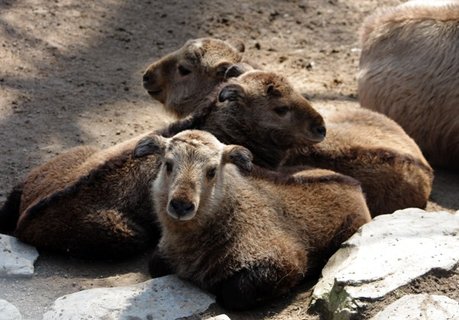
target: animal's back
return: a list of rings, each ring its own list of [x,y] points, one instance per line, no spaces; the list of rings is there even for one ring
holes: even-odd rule
[[[73,181],[79,175],[78,168],[94,154],[99,150],[95,147],[83,146],[73,148],[35,168],[28,174],[24,180],[23,194],[21,202],[21,212],[38,200],[60,190]]]
[[[322,262],[318,256],[326,258],[344,241],[349,237],[363,224],[369,221],[371,217],[359,182],[352,178],[329,170],[310,168],[296,168],[294,173],[277,174],[280,178],[270,182],[266,178],[256,179],[252,181],[268,194],[272,202],[277,204],[277,211],[274,215],[280,220],[285,232],[295,234],[295,239],[302,239],[304,245],[316,256],[310,261],[311,265],[316,265]]]
[[[415,3],[381,11],[368,18],[362,28],[362,52],[360,61],[359,84],[359,99],[362,106],[384,113],[399,123],[417,142],[430,162],[435,165],[457,167],[459,162],[459,79],[457,75],[459,71],[459,3],[454,4],[433,6],[422,5]]]
[[[66,251],[78,256],[93,257],[103,256],[120,257],[133,254],[145,248],[152,241],[157,241],[159,233],[155,226],[153,210],[149,195],[149,183],[154,179],[157,162],[155,158],[133,159],[132,150],[141,136],[106,149],[100,150],[90,147],[80,147],[71,150],[34,169],[25,180],[19,220],[15,233],[21,240],[39,247],[59,251]]]
[[[424,207],[431,191],[432,183],[432,170],[417,145],[403,130],[398,124],[384,115],[365,109],[357,107],[346,107],[346,110],[329,105],[323,105],[316,107],[323,116],[327,124],[327,138],[320,144],[295,150],[286,158],[285,165],[298,165],[305,164],[335,171],[352,177],[361,182],[372,215],[390,213],[398,209],[409,207]]]

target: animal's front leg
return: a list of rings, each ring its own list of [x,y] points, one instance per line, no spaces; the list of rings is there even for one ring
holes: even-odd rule
[[[292,272],[280,265],[262,265],[242,269],[234,274],[230,277],[216,285],[213,290],[216,295],[217,302],[224,308],[235,310],[242,310],[250,308],[269,301],[274,298],[286,293],[301,280],[302,275],[296,272]]]
[[[165,276],[174,273],[174,271],[172,267],[168,261],[163,257],[158,248],[156,248],[153,253],[149,261],[149,272],[152,278],[155,278]]]

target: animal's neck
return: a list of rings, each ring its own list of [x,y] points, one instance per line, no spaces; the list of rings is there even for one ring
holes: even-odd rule
[[[252,153],[254,157],[253,163],[263,167],[274,169],[276,168],[285,156],[286,152],[275,148],[267,141],[267,137],[262,133],[257,132],[252,125],[246,122],[244,118],[239,114],[237,114],[239,111],[237,107],[232,107],[232,110],[218,110],[209,116],[208,121],[202,126],[202,130],[210,131],[213,134],[223,143],[228,144],[236,144],[241,145],[249,149]]]

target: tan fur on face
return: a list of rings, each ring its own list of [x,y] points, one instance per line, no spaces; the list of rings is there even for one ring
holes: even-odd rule
[[[145,72],[144,77],[144,86],[151,96],[165,105],[166,110],[180,117],[186,116],[193,111],[192,101],[196,102],[196,95],[204,97],[210,93],[214,87],[223,81],[227,66],[240,62],[242,58],[242,56],[239,50],[244,46],[237,48],[229,43],[217,39],[207,38],[190,40],[180,49],[164,57],[158,61],[150,65]],[[182,75],[180,67],[185,69],[189,74]],[[205,78],[208,80],[201,83],[201,78]],[[183,101],[189,101],[191,104],[183,104]]]
[[[455,1],[437,3],[433,5],[422,4],[415,1],[389,9],[379,11],[366,19],[362,27],[362,52],[360,61],[359,84],[359,100],[364,107],[384,113],[399,123],[418,144],[431,164],[459,170],[459,80],[458,76],[459,70],[459,3]]]
[[[229,158],[224,154],[235,151],[233,147],[222,145],[208,133],[196,131],[184,131],[173,138],[165,140],[166,152],[162,157],[163,164],[153,186],[154,203],[163,232],[159,247],[160,252],[172,265],[179,276],[189,279],[204,288],[212,288],[242,269],[250,269],[263,264],[277,276],[266,281],[272,281],[279,295],[284,293],[306,276],[311,267],[321,266],[341,242],[345,240],[370,218],[361,189],[356,181],[327,170],[315,169],[303,169],[281,180],[280,174],[257,169],[251,174],[244,174],[232,163],[223,163]],[[200,189],[200,200],[193,220],[183,221],[171,218],[167,211],[167,205],[176,181],[182,178],[180,173],[168,175],[163,162],[172,156],[178,168],[198,168],[193,178],[197,184],[205,174],[205,165],[219,160],[216,176]],[[199,136],[202,143],[184,143],[188,139],[195,140]],[[182,180],[185,188],[190,181]]]

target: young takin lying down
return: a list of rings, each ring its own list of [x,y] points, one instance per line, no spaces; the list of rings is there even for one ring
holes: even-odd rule
[[[37,247],[83,257],[98,258],[120,258],[141,252],[158,241],[160,235],[158,230],[148,187],[156,175],[158,163],[155,158],[136,159],[132,156],[133,148],[142,136],[104,150],[86,146],[74,148],[33,169],[20,184],[15,187],[0,211],[0,232],[13,234],[21,240]]]
[[[176,272],[179,276],[215,293],[218,301],[224,307],[234,309],[245,309],[286,293],[314,270],[321,267],[342,242],[349,238],[360,226],[371,219],[359,183],[352,178],[323,169],[298,169],[288,173],[280,173],[254,167],[251,161],[252,156],[249,150],[240,146],[223,144],[208,132],[192,130],[182,132],[170,138],[154,135],[147,136],[139,142],[135,152],[140,158],[148,155],[161,158],[161,166],[152,188],[152,195],[162,232],[161,240],[150,264],[150,270],[153,276],[160,276],[170,271]]]

